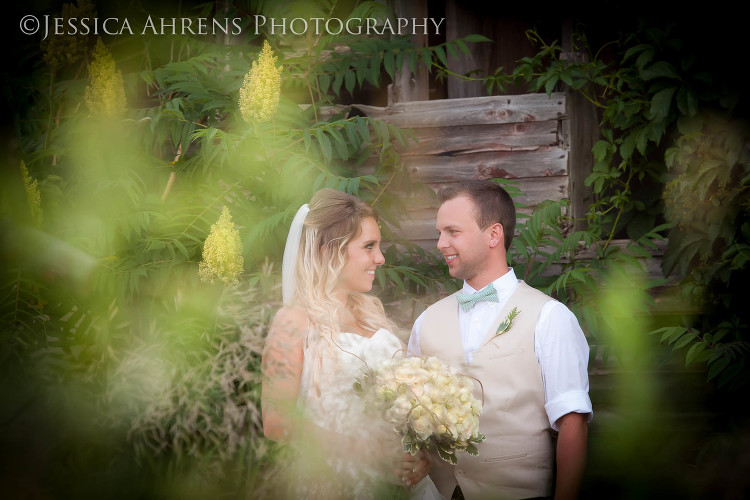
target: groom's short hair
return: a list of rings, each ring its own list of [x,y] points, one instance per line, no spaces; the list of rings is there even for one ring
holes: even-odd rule
[[[475,208],[475,216],[478,226],[483,230],[495,223],[499,223],[503,226],[505,250],[509,250],[514,234],[516,219],[515,206],[509,194],[496,182],[488,180],[471,180],[458,182],[444,186],[437,193],[438,199],[441,204],[459,196],[466,196],[473,201]]]

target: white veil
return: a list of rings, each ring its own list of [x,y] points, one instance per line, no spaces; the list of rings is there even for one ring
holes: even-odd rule
[[[291,301],[294,295],[296,287],[295,270],[301,239],[302,230],[305,219],[309,211],[308,203],[300,207],[292,221],[286,242],[283,256],[282,267],[282,296],[284,305],[288,305]]]

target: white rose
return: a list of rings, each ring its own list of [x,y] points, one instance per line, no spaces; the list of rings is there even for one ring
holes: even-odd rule
[[[433,401],[432,403],[427,406],[428,409],[430,414],[434,419],[439,420],[441,419],[442,412],[444,408],[442,404],[437,403]]]
[[[423,360],[418,357],[408,357],[403,359],[399,362],[398,366],[402,367],[406,367],[410,368],[415,369],[423,368]]]
[[[479,429],[480,424],[480,420],[478,416],[474,416],[473,419],[473,424],[472,424],[475,429]]]
[[[473,399],[471,403],[472,408],[472,412],[477,416],[481,414],[482,408],[480,401],[476,399]]]
[[[393,418],[400,420],[405,419],[411,410],[412,406],[411,400],[405,396],[400,396],[395,399],[391,408],[390,407],[390,412]]]
[[[473,391],[474,387],[474,383],[472,379],[467,377],[460,377],[459,379],[460,383],[459,384],[461,388],[466,388],[470,390],[471,391]]]
[[[453,397],[452,397],[446,402],[446,406],[450,411],[455,413],[455,408],[459,408],[463,405],[462,404],[457,398]]]
[[[426,382],[423,386],[423,391],[425,395],[431,397],[438,392],[437,388],[434,384],[430,382]]]
[[[379,375],[379,381],[381,385],[387,387],[395,392],[397,390],[399,383],[395,378],[392,372],[386,371]]]
[[[395,380],[399,383],[413,385],[418,384],[422,384],[430,379],[430,375],[429,372],[420,367],[415,367],[406,365],[408,366],[400,366],[395,369],[393,373]]]
[[[442,389],[443,389],[448,386],[450,382],[450,378],[446,375],[445,374],[441,374],[434,377],[433,382],[436,386]]]
[[[413,384],[415,385],[410,385],[410,388],[413,395],[421,399],[424,393],[424,389],[423,385],[419,384]]]
[[[400,414],[392,407],[387,409],[384,415],[385,420],[391,423],[396,424],[405,423],[405,415]]]
[[[458,391],[458,395],[459,399],[463,402],[469,402],[474,390],[464,387],[460,387]]]
[[[424,441],[428,439],[432,433],[432,423],[430,418],[426,415],[411,421],[411,428],[417,435],[420,440]]]
[[[440,391],[438,392],[432,396],[433,401],[440,403],[441,405],[445,405],[447,403],[448,399],[448,394],[444,391]]]
[[[438,373],[444,368],[444,364],[441,361],[434,357],[430,357],[425,360],[424,367],[427,370],[434,373]]]
[[[454,425],[457,421],[456,417],[448,408],[444,407],[441,412],[439,420],[443,423],[448,426]]]
[[[421,405],[416,405],[413,409],[410,414],[410,420],[420,418],[426,415],[430,416],[429,415],[429,411]]]

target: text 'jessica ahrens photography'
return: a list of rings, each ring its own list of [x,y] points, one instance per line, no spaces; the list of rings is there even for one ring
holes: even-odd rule
[[[28,36],[43,32],[43,40],[51,36],[98,35],[104,34],[112,36],[117,35],[218,35],[222,34],[236,36],[243,33],[243,18],[224,19],[204,18],[153,18],[149,15],[146,19],[140,22],[132,22],[127,18],[112,17],[101,19],[93,17],[72,18],[26,15],[20,21],[20,31]],[[319,34],[338,35],[344,33],[355,35],[396,35],[439,34],[445,18],[350,18],[346,19],[334,18],[267,18],[261,15],[254,15],[249,29],[256,35],[264,32],[270,35],[290,35]]]

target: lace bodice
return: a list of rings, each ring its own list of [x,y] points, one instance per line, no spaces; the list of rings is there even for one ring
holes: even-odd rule
[[[402,452],[399,437],[380,415],[372,415],[366,411],[364,401],[355,393],[353,385],[367,367],[375,369],[384,361],[400,354],[403,346],[398,338],[385,329],[380,329],[370,338],[347,332],[340,332],[334,340],[338,347],[334,349],[336,360],[323,360],[319,382],[320,392],[316,390],[312,381],[312,357],[305,351],[299,394],[298,405],[308,419],[320,427],[345,436],[367,437],[370,443],[378,443],[382,450],[366,450],[374,454],[391,454],[397,458]],[[339,484],[349,483],[351,498],[370,498],[374,482],[392,479],[383,477],[383,471],[378,472],[373,467],[363,465],[362,449],[352,450],[352,456],[343,458],[325,457],[338,477]]]
[[[375,369],[385,360],[390,359],[402,349],[401,342],[392,334],[384,329],[380,329],[369,338],[346,332],[340,332],[335,340],[339,348],[335,349],[337,359],[330,361],[324,360],[321,373],[319,377],[320,394],[314,389],[312,381],[312,367],[311,356],[305,356],[301,378],[298,404],[310,420],[325,428],[349,435],[355,434],[361,430],[361,421],[364,410],[363,401],[353,392],[353,382],[359,378],[367,367]]]

